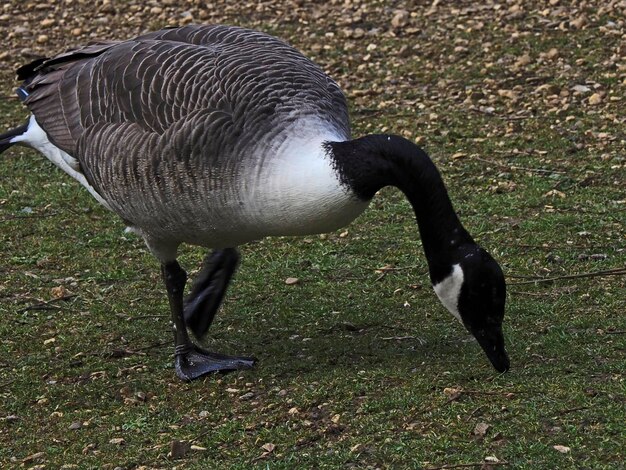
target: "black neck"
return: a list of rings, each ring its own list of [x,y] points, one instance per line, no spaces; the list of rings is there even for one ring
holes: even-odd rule
[[[352,141],[327,143],[329,153],[334,161],[343,183],[348,185],[361,199],[370,200],[378,190],[388,185],[397,187],[406,195],[414,210],[428,263],[432,282],[437,282],[449,274],[451,265],[455,263],[454,255],[463,244],[474,242],[460,222],[454,210],[439,172],[427,154],[413,143],[401,137],[390,135],[370,135]]]

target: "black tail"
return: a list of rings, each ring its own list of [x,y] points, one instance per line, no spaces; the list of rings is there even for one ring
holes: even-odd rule
[[[28,127],[28,123],[23,125],[9,131],[3,134],[0,134],[0,153],[2,153],[14,144],[10,141],[15,137],[21,135],[25,133]]]

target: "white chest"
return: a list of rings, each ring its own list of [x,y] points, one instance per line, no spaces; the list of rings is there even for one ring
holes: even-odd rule
[[[326,153],[323,147],[325,141],[345,140],[340,136],[312,125],[297,124],[285,134],[291,137],[279,141],[264,152],[265,158],[250,168],[251,172],[246,175],[246,192],[243,206],[250,220],[254,220],[254,226],[261,227],[270,235],[297,235],[327,232],[343,227],[352,221],[367,207],[368,203],[359,199],[340,181],[331,159]]]
[[[157,225],[146,221],[137,225],[144,233],[148,233],[155,239],[185,242],[211,247],[230,247],[268,236],[285,236],[315,234],[332,231],[351,223],[367,206],[369,202],[360,200],[340,180],[330,157],[326,153],[322,143],[329,141],[346,140],[343,136],[329,130],[319,123],[309,121],[294,123],[291,127],[284,130],[269,142],[259,142],[250,146],[250,153],[243,156],[237,172],[225,177],[218,191],[207,191],[197,200],[186,202],[183,195],[171,204],[163,207],[163,212],[167,212]],[[143,211],[151,214],[156,211]]]

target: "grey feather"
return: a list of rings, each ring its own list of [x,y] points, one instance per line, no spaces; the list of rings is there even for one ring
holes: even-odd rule
[[[174,226],[191,216],[210,191],[221,190],[220,200],[235,199],[242,183],[236,181],[254,148],[257,154],[294,121],[311,117],[320,120],[348,139],[350,132],[346,101],[338,86],[319,67],[282,41],[262,33],[229,26],[187,26],[156,32],[126,41],[94,44],[51,58],[29,71],[27,66],[21,75],[27,75],[24,87],[29,94],[25,101],[52,143],[78,160],[87,180],[110,206],[130,224],[141,228]],[[178,206],[171,208],[173,199]]]

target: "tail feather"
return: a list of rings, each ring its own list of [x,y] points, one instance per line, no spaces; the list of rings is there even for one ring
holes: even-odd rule
[[[23,134],[27,131],[28,123],[20,126],[0,135],[0,154],[16,143],[12,141],[14,138]]]

